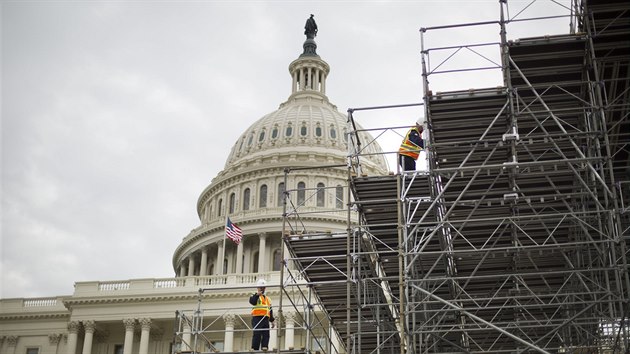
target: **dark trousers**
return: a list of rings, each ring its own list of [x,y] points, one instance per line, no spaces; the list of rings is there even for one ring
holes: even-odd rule
[[[399,155],[399,161],[401,168],[402,166],[403,171],[415,171],[416,169],[416,160],[411,157],[404,155]]]
[[[252,350],[259,350],[262,348],[268,348],[269,340],[270,336],[269,327],[269,317],[265,316],[253,316],[252,319],[253,336],[252,341]]]

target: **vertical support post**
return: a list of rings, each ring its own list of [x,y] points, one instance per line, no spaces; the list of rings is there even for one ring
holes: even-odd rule
[[[277,354],[280,354],[281,350],[282,336],[282,325],[284,320],[283,313],[283,296],[285,291],[284,284],[284,273],[285,269],[288,265],[285,260],[285,247],[281,247],[281,259],[284,264],[280,268],[280,287],[279,289],[280,293],[279,297],[278,314],[276,318],[277,338]],[[287,190],[288,182],[288,173],[291,171],[288,168],[284,170],[284,195],[282,199],[283,200],[282,227],[282,233],[281,238],[284,243],[288,245],[289,239],[288,241],[289,234],[287,230],[287,202],[288,194]]]

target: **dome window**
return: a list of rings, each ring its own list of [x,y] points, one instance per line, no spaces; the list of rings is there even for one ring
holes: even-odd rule
[[[261,142],[264,140],[265,136],[265,130],[261,130],[261,133],[260,131],[258,141]]]
[[[273,128],[271,137],[272,139],[276,139],[278,136],[278,128],[277,126],[273,126],[275,127]]]
[[[277,206],[281,206],[283,205],[283,201],[285,190],[285,186],[284,182],[282,182],[278,184],[277,202]]]
[[[276,249],[273,253],[273,266],[272,270],[275,271],[280,271],[282,263],[281,260],[282,262],[280,251],[280,249]]]
[[[241,139],[238,151],[240,153],[242,151],[245,140],[244,136],[243,139]]]
[[[321,182],[317,184],[317,191],[316,193],[317,207],[324,207],[325,205],[325,187],[324,183],[321,183]]]
[[[248,147],[251,146],[251,145],[253,141],[254,133],[252,133],[249,137],[247,144]]]
[[[251,191],[250,193],[250,188],[246,188],[244,191],[243,196],[243,210],[249,210],[250,197]]]
[[[293,132],[293,130],[290,122],[286,129],[285,134],[286,137],[291,137]]]
[[[222,199],[219,199],[218,202],[217,212],[217,216],[219,216],[219,218],[222,214]]]
[[[262,208],[267,206],[267,185],[264,184],[260,186],[259,197],[259,207]]]
[[[297,185],[297,199],[298,207],[303,206],[305,203],[306,197],[305,199],[306,193],[306,186],[304,182],[299,182]]]
[[[303,137],[307,136],[308,131],[307,129],[306,122],[303,122],[301,127],[300,130],[300,135]]]
[[[343,197],[343,188],[341,185],[337,185],[335,189],[336,199],[336,208],[339,209],[343,209],[344,198]]]
[[[330,138],[333,139],[337,139],[337,135],[335,127],[332,124],[330,127]]]
[[[233,214],[235,210],[235,193],[231,193],[229,199],[229,214]]]
[[[320,123],[318,123],[315,129],[315,133],[316,137],[321,137],[322,135],[322,129],[320,125],[318,124]]]

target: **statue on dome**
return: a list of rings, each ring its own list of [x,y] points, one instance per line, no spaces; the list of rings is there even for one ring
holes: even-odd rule
[[[314,19],[314,15],[312,14],[311,13],[310,18],[307,19],[305,26],[305,30],[304,34],[306,35],[307,39],[314,39],[317,34],[318,29],[316,23]]]

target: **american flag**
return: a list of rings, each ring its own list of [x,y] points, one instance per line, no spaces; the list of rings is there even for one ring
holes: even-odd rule
[[[231,221],[228,216],[226,223],[225,229],[226,237],[230,239],[236,243],[237,245],[240,243],[243,236],[242,230],[235,224],[231,222]]]

